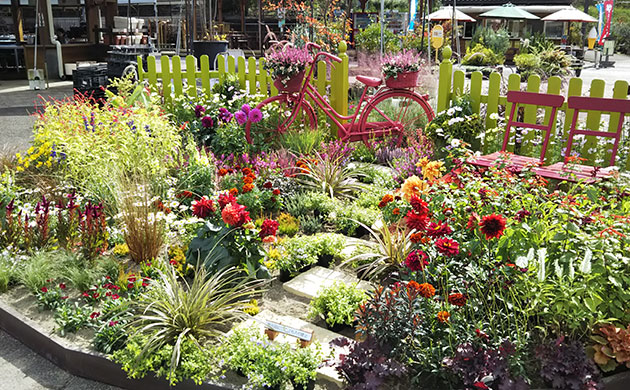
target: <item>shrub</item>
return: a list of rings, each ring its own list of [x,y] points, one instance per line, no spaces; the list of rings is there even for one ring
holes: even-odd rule
[[[6,292],[11,284],[15,283],[17,278],[16,272],[16,268],[12,261],[3,257],[0,257],[0,293]]]
[[[381,29],[379,23],[372,23],[359,32],[355,37],[355,41],[357,49],[366,52],[372,53],[380,51],[381,39]],[[383,30],[383,44],[385,52],[394,52],[400,50],[400,40],[395,34],[388,29]]]
[[[294,387],[305,386],[316,378],[316,371],[322,360],[323,356],[319,345],[315,344],[306,348],[293,348],[287,343],[271,343],[258,328],[237,327],[221,345],[219,355],[224,359],[226,367],[241,373],[248,377],[250,386],[257,388],[285,388],[291,381]]]
[[[552,49],[548,50],[544,50],[538,53],[540,60],[540,66],[543,73],[546,77],[568,75],[570,72],[571,59],[572,57],[559,49]]]
[[[630,23],[624,22],[613,23],[611,34],[615,41],[615,50],[623,54],[630,54]]]
[[[470,45],[473,46],[481,45],[489,49],[500,58],[502,58],[509,47],[509,34],[507,30],[503,28],[495,31],[492,27],[478,27],[474,33]],[[504,61],[500,61],[496,63],[501,63]]]
[[[298,155],[310,155],[330,134],[329,130],[323,127],[319,127],[315,129],[290,129],[283,133],[278,138],[278,142],[280,146]]]
[[[595,390],[601,388],[599,371],[593,362],[585,354],[584,348],[580,342],[565,340],[561,336],[558,340],[548,343],[540,345],[536,350],[536,358],[539,360],[541,368],[540,374],[547,384],[551,384],[554,389],[578,389]]]
[[[59,276],[58,264],[57,263],[59,254],[56,252],[40,252],[24,262],[24,263],[18,270],[18,281],[34,293],[38,292],[40,288],[44,287],[49,279],[54,279]]]
[[[361,167],[350,167],[344,164],[342,157],[338,156],[326,156],[316,152],[314,159],[305,160],[298,175],[298,181],[307,189],[324,193],[331,198],[353,198],[355,193],[364,189],[363,185],[356,179],[363,175]]]
[[[487,47],[480,43],[478,43],[473,46],[467,48],[466,53],[462,60],[462,65],[487,66],[492,66],[497,65],[503,63],[505,59],[503,55],[495,53],[493,50]]]
[[[201,346],[191,338],[183,337],[179,345],[165,344],[160,346],[149,354],[144,353],[146,347],[147,339],[139,336],[129,338],[125,348],[114,352],[112,358],[115,362],[119,363],[130,378],[142,378],[149,372],[153,372],[156,376],[165,378],[171,386],[189,378],[199,386],[205,380],[217,373],[217,362],[212,358],[213,354],[208,348]],[[173,368],[173,356],[178,356],[178,364]]]
[[[315,298],[310,302],[309,309],[309,317],[314,318],[321,316],[329,326],[342,325],[351,325],[354,320],[354,317],[360,304],[367,300],[367,296],[364,291],[356,286],[356,283],[348,285],[342,282],[336,282],[331,286],[320,290]]]
[[[526,80],[530,75],[536,73],[540,66],[540,57],[534,54],[522,53],[514,56],[514,61],[516,65],[521,76],[521,80]]]

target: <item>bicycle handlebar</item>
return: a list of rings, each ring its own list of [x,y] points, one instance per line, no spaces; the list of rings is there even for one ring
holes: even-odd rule
[[[318,57],[322,56],[326,57],[331,60],[336,62],[341,63],[342,62],[341,58],[338,57],[332,54],[325,52],[318,52],[314,57],[314,62],[316,62],[318,58]]]
[[[307,42],[306,44],[306,48],[307,50],[311,50],[311,48],[315,48],[316,50],[320,50],[321,48],[321,46],[311,42]]]

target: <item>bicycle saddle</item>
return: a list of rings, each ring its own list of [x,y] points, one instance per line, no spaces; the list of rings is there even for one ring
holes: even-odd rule
[[[382,81],[380,78],[374,77],[364,76],[358,75],[360,76],[356,76],[356,80],[370,87],[377,87],[381,85]]]

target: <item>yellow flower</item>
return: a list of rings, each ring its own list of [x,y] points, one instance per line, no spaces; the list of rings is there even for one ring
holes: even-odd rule
[[[435,161],[431,161],[422,168],[422,171],[424,179],[432,181],[433,180],[440,176],[443,169],[443,163],[441,162]]]
[[[421,193],[425,193],[428,190],[429,186],[425,181],[414,175],[406,179],[401,188],[401,192],[402,192],[405,199],[409,200],[414,195],[418,195],[418,197]]]
[[[423,157],[423,158],[419,160],[416,164],[417,167],[425,167],[429,162],[428,158],[427,157]]]

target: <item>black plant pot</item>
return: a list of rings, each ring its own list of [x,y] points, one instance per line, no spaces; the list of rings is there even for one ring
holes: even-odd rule
[[[314,390],[315,386],[315,382],[313,379],[306,384],[300,384],[293,381],[292,380],[293,388],[295,390]]]
[[[299,271],[299,273],[303,273],[311,269],[312,268],[312,264],[310,264],[303,266]]]
[[[218,54],[226,52],[228,48],[228,41],[193,41],[193,50],[194,56],[198,58],[204,55],[208,55],[209,59],[210,68],[214,70],[215,68],[215,60]]]
[[[323,255],[319,255],[318,258],[317,265],[327,268],[330,265],[334,258],[334,256],[329,254],[325,254]]]
[[[353,234],[351,236],[355,238],[360,238],[370,233],[368,229],[366,227],[362,226],[358,226],[355,230]]]
[[[281,283],[287,282],[292,279],[291,274],[291,272],[286,270],[280,270],[279,276],[278,278]]]

